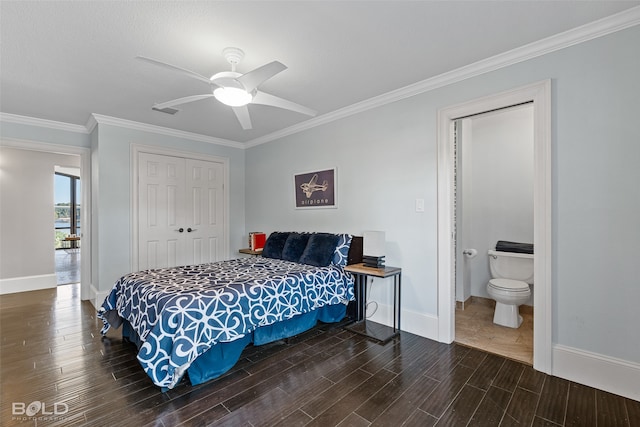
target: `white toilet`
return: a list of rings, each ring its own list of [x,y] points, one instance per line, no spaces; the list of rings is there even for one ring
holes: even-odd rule
[[[493,323],[512,328],[519,328],[523,320],[519,313],[519,306],[528,301],[531,294],[529,285],[533,283],[533,275],[534,269],[533,254],[508,252],[488,250],[491,275],[493,277],[487,285],[487,292],[496,302]]]

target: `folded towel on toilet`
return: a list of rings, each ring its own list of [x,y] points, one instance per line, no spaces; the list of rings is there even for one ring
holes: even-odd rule
[[[498,251],[518,253],[534,254],[534,249],[533,244],[529,243],[524,243],[505,241],[498,241],[495,250]]]

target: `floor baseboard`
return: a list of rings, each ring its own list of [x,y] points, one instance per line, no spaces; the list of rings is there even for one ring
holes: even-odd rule
[[[635,400],[640,402],[640,364],[630,362],[557,344],[553,348],[553,375]]]
[[[46,274],[42,275],[28,276],[4,279],[0,279],[0,294],[9,294],[13,293],[38,290],[42,289],[55,288],[57,284],[56,275],[54,274]]]

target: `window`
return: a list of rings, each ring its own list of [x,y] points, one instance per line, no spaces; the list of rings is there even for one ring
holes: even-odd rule
[[[80,236],[80,217],[81,207],[80,203],[81,185],[78,177],[57,172],[55,174],[54,208],[55,244],[55,249],[75,249],[79,247],[79,240],[64,240],[70,236]]]

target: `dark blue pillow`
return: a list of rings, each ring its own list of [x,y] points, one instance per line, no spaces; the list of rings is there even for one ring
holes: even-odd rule
[[[307,233],[299,233],[293,232],[289,234],[282,251],[282,259],[295,262],[299,262],[302,255],[306,247],[311,234]]]
[[[290,233],[288,232],[272,232],[269,236],[265,243],[265,245],[262,252],[262,256],[267,258],[282,259],[282,253],[287,239]]]
[[[310,235],[308,242],[299,262],[302,263],[321,267],[328,266],[331,261],[338,242],[339,236],[335,234],[323,233],[318,233]]]

